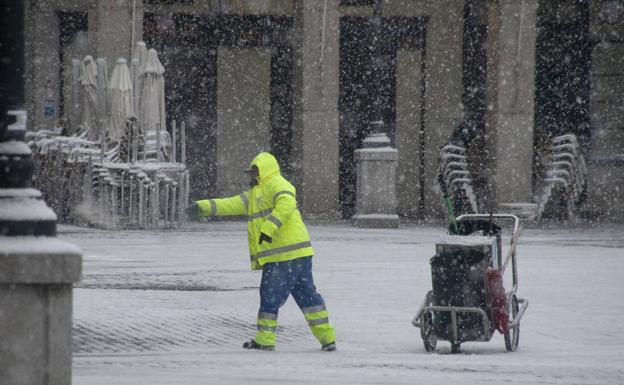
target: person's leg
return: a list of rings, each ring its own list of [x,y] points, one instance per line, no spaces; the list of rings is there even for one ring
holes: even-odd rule
[[[263,271],[260,289],[260,307],[257,319],[257,332],[254,340],[258,344],[264,346],[274,346],[276,339],[277,318],[279,309],[286,301],[294,285],[295,278],[289,265],[289,262],[268,263],[263,266]]]
[[[317,291],[313,281],[312,268],[312,257],[296,258],[297,268],[300,272],[292,290],[292,295],[303,313],[313,334],[322,345],[326,347],[335,342],[335,331],[333,327],[329,322],[329,318],[324,299]]]

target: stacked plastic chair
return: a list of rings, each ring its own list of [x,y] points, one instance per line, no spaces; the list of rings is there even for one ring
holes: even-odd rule
[[[557,204],[565,208],[568,220],[574,220],[574,214],[578,206],[584,199],[586,192],[586,179],[587,169],[582,150],[575,135],[567,134],[552,139],[543,159],[544,174],[542,182],[541,194],[538,199],[537,216],[538,221],[542,218],[546,210],[547,205]]]
[[[454,209],[463,213],[478,213],[478,203],[472,185],[472,181],[468,165],[468,159],[466,153],[466,148],[452,144],[447,144],[440,149],[438,160],[438,179],[442,192],[450,198],[451,202],[454,202]]]

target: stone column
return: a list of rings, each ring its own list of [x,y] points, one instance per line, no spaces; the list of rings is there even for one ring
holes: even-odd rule
[[[270,49],[265,47],[252,48],[220,47],[218,51],[217,80],[217,196],[228,196],[237,194],[248,189],[249,179],[243,172],[255,155],[262,151],[270,151],[270,96],[271,58]]]
[[[394,0],[383,2],[383,17],[420,17],[426,20],[426,36],[425,49],[421,51],[425,81],[419,85],[425,87],[424,104],[424,135],[418,139],[424,139],[423,197],[423,211],[416,211],[425,218],[446,218],[446,210],[441,202],[437,178],[437,166],[440,147],[447,142],[452,132],[454,123],[462,119],[462,39],[464,7],[464,0]],[[406,82],[414,82],[417,69],[413,68],[411,73],[405,73],[405,62],[398,61],[397,67],[397,79],[397,119],[396,144],[400,154],[398,182],[402,184],[406,175],[404,165],[415,159],[418,143],[405,132],[406,104],[400,98],[406,95]],[[404,196],[406,190],[402,185],[398,191],[399,196]],[[418,209],[419,200],[415,199],[411,203]],[[401,213],[410,214],[404,210],[406,205],[401,204]],[[405,61],[407,57],[403,56],[396,59]],[[411,141],[412,146],[406,146],[406,141]],[[415,114],[410,119],[416,119]],[[410,60],[418,59],[413,56]]]
[[[294,181],[298,189],[301,207],[305,215],[329,219],[340,218],[338,198],[339,146],[338,97],[339,75],[339,0],[326,1],[296,1],[293,37],[294,48],[293,131],[293,159],[298,178]]]
[[[396,86],[396,147],[399,154],[397,169],[397,189],[398,211],[401,215],[413,218],[418,217],[420,204],[421,194],[420,176],[423,171],[420,164],[421,154],[421,131],[422,94],[422,54],[420,49],[402,49],[397,52],[397,64],[396,75],[398,80]]]
[[[621,221],[624,216],[624,147],[624,131],[622,127],[624,112],[622,101],[624,97],[624,82],[615,79],[624,79],[624,41],[619,37],[624,35],[624,3],[617,1],[595,1],[590,3],[590,23],[591,39],[600,43],[593,46],[591,53],[591,94],[590,98],[591,118],[591,145],[588,156],[587,197],[583,210],[588,217]]]
[[[96,57],[106,58],[110,70],[119,57],[125,58],[129,62],[131,58],[133,11],[134,0],[109,0],[105,1],[96,1],[93,8],[89,10],[89,29],[90,35],[95,46]],[[135,41],[141,40],[142,36],[143,12],[143,0],[136,0],[135,27]]]
[[[534,115],[536,16],[538,0],[498,0],[488,2],[488,77],[486,129],[492,156],[490,173],[496,202],[518,204],[532,201],[532,172]]]
[[[67,385],[71,383],[72,353],[72,284],[80,279],[82,258],[80,250],[76,247],[56,239],[56,215],[44,202],[39,191],[28,187],[33,169],[30,148],[22,141],[25,133],[25,113],[16,125],[0,127],[0,306],[0,384],[45,385]]]

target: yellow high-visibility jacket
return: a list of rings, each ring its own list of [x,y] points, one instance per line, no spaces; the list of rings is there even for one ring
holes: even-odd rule
[[[197,201],[201,216],[246,216],[248,223],[248,239],[252,269],[259,270],[266,262],[280,262],[313,255],[314,251],[311,245],[309,234],[297,207],[296,198],[296,191],[293,185],[281,176],[279,166],[275,158],[272,154],[264,152],[257,155],[249,165],[257,167],[259,171],[258,184],[249,190],[235,196],[227,198],[218,198]],[[271,243],[265,242],[259,244],[260,233],[264,233],[273,239]]]

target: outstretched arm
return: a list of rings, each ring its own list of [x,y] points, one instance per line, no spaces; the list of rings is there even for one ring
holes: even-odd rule
[[[235,196],[225,198],[218,198],[202,200],[194,202],[197,204],[200,217],[215,216],[232,216],[245,215],[247,211],[249,191]]]

